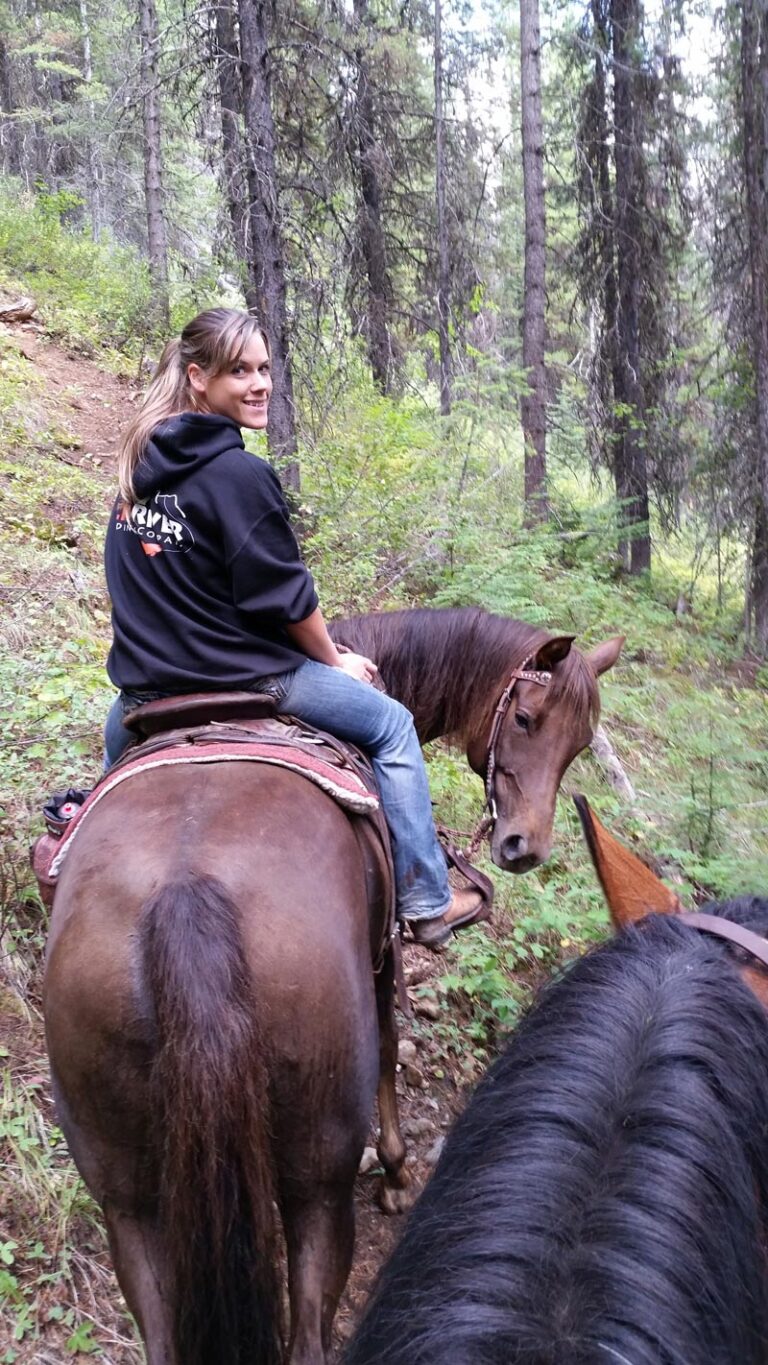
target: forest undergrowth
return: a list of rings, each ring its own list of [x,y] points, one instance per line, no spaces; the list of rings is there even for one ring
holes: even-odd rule
[[[656,571],[651,583],[628,583],[616,570],[609,499],[586,475],[562,462],[556,476],[557,520],[549,532],[524,532],[520,526],[521,450],[510,412],[494,423],[462,409],[443,427],[416,395],[398,401],[377,397],[351,356],[342,387],[320,413],[316,394],[332,389],[331,370],[306,399],[302,472],[307,551],[325,602],[337,613],[409,605],[475,605],[573,633],[585,648],[612,633],[628,636],[621,662],[602,682],[603,722],[637,796],[633,802],[619,800],[590,753],[568,771],[557,813],[555,851],[546,866],[520,879],[496,874],[497,908],[493,930],[466,933],[447,956],[444,975],[428,987],[438,1006],[432,1027],[432,1066],[456,1088],[473,1079],[525,1006],[535,983],[606,933],[606,916],[567,792],[584,791],[608,826],[663,869],[689,898],[764,890],[768,828],[768,671],[742,654],[737,563],[718,585],[713,563],[695,561],[692,535],[656,536]],[[86,1354],[120,1365],[141,1359],[108,1266],[99,1219],[66,1153],[50,1100],[40,1018],[40,977],[46,922],[28,870],[27,847],[41,828],[40,806],[53,788],[91,785],[100,765],[100,729],[111,695],[104,671],[109,619],[101,566],[102,531],[113,492],[115,439],[137,396],[137,353],[121,353],[87,297],[66,296],[41,278],[42,325],[0,329],[0,519],[3,529],[0,565],[0,695],[3,728],[0,779],[0,1362],[51,1362]],[[429,750],[431,787],[441,822],[468,833],[480,815],[482,791],[460,755],[439,743]],[[31,286],[17,239],[1,288],[7,299]],[[110,276],[113,308],[120,305],[120,282]]]

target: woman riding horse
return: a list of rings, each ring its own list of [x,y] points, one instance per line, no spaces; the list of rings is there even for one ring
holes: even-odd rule
[[[112,765],[131,740],[122,719],[133,707],[161,696],[236,688],[272,693],[277,709],[362,746],[371,756],[392,840],[398,913],[419,943],[433,948],[445,943],[453,931],[485,917],[488,908],[476,889],[450,891],[445,860],[434,830],[425,765],[409,712],[398,702],[371,686],[378,669],[369,658],[338,648],[328,634],[310,573],[301,561],[278,478],[267,462],[245,451],[240,429],[264,430],[272,386],[267,340],[255,317],[219,307],[200,314],[164,350],[141,410],[124,439],[119,459],[120,490],[107,533],[106,568],[114,635],[107,671],[120,692],[110,712],[105,729],[106,762]]]
[[[149,1365],[327,1365],[334,1314],[351,1266],[354,1229],[354,1183],[378,1088],[383,1206],[392,1213],[408,1206],[410,1178],[397,1116],[392,954],[372,970],[388,919],[390,873],[380,845],[367,839],[362,821],[297,772],[228,755],[227,762],[155,764],[116,784],[92,809],[67,851],[53,900],[43,993],[46,1036],[59,1119],[75,1162],[103,1212],[116,1274],[145,1344]],[[279,706],[372,746],[394,837],[401,912],[440,938],[479,913],[469,897],[450,904],[408,712],[365,683],[376,657],[390,693],[415,713],[420,739],[448,733],[459,739],[495,813],[491,857],[504,871],[526,871],[549,854],[556,792],[566,767],[590,740],[599,710],[597,677],[615,663],[622,641],[607,641],[585,654],[539,627],[473,610],[393,613],[343,624],[342,640],[362,653],[355,660],[329,646],[309,578],[296,554],[280,490],[269,468],[241,448],[239,426],[263,426],[270,385],[265,339],[249,318],[218,313],[202,327],[222,342],[218,352],[197,333],[193,351],[172,347],[123,463],[123,498],[114,511],[107,553],[116,627],[111,673],[126,688],[108,721],[108,758],[114,759],[124,740],[120,717],[141,692],[255,683],[267,673]],[[289,1327],[283,1330],[282,1263],[287,1269]]]

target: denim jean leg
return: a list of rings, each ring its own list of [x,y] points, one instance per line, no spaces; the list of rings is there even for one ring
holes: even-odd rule
[[[392,840],[397,892],[398,913],[404,918],[432,918],[446,911],[451,900],[445,859],[435,833],[425,764],[410,712],[393,698],[335,668],[309,660],[286,678],[284,695],[278,703],[279,711],[290,714],[361,746],[370,754]]]
[[[104,760],[103,764],[104,772],[108,771],[132,742],[132,735],[122,724],[123,716],[127,713],[122,693],[119,693],[113,702],[107,716],[104,728]]]
[[[114,765],[128,747],[136,742],[136,737],[123,724],[123,718],[133,710],[144,702],[157,699],[171,694],[159,692],[136,694],[120,691],[115,699],[107,715],[104,728],[104,744],[103,769],[105,773]]]

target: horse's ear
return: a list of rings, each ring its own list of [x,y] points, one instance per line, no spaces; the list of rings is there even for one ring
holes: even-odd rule
[[[626,639],[626,636],[616,636],[596,646],[590,651],[585,652],[584,656],[596,675],[599,676],[613,667],[619,656]]]
[[[634,854],[627,849],[606,830],[592,812],[585,797],[574,794],[574,800],[581,822],[586,841],[615,927],[620,928],[651,913],[677,914],[684,910],[679,898]]]
[[[569,653],[575,636],[562,635],[551,638],[537,650],[532,660],[533,668],[537,671],[551,672],[555,665],[561,662]]]

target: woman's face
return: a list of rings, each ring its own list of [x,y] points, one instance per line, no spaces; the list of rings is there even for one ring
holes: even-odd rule
[[[189,382],[196,396],[197,410],[229,417],[242,428],[263,429],[267,424],[269,398],[273,387],[268,352],[262,336],[257,332],[249,340],[237,362],[220,374],[210,376],[196,364],[191,364],[188,369]]]

